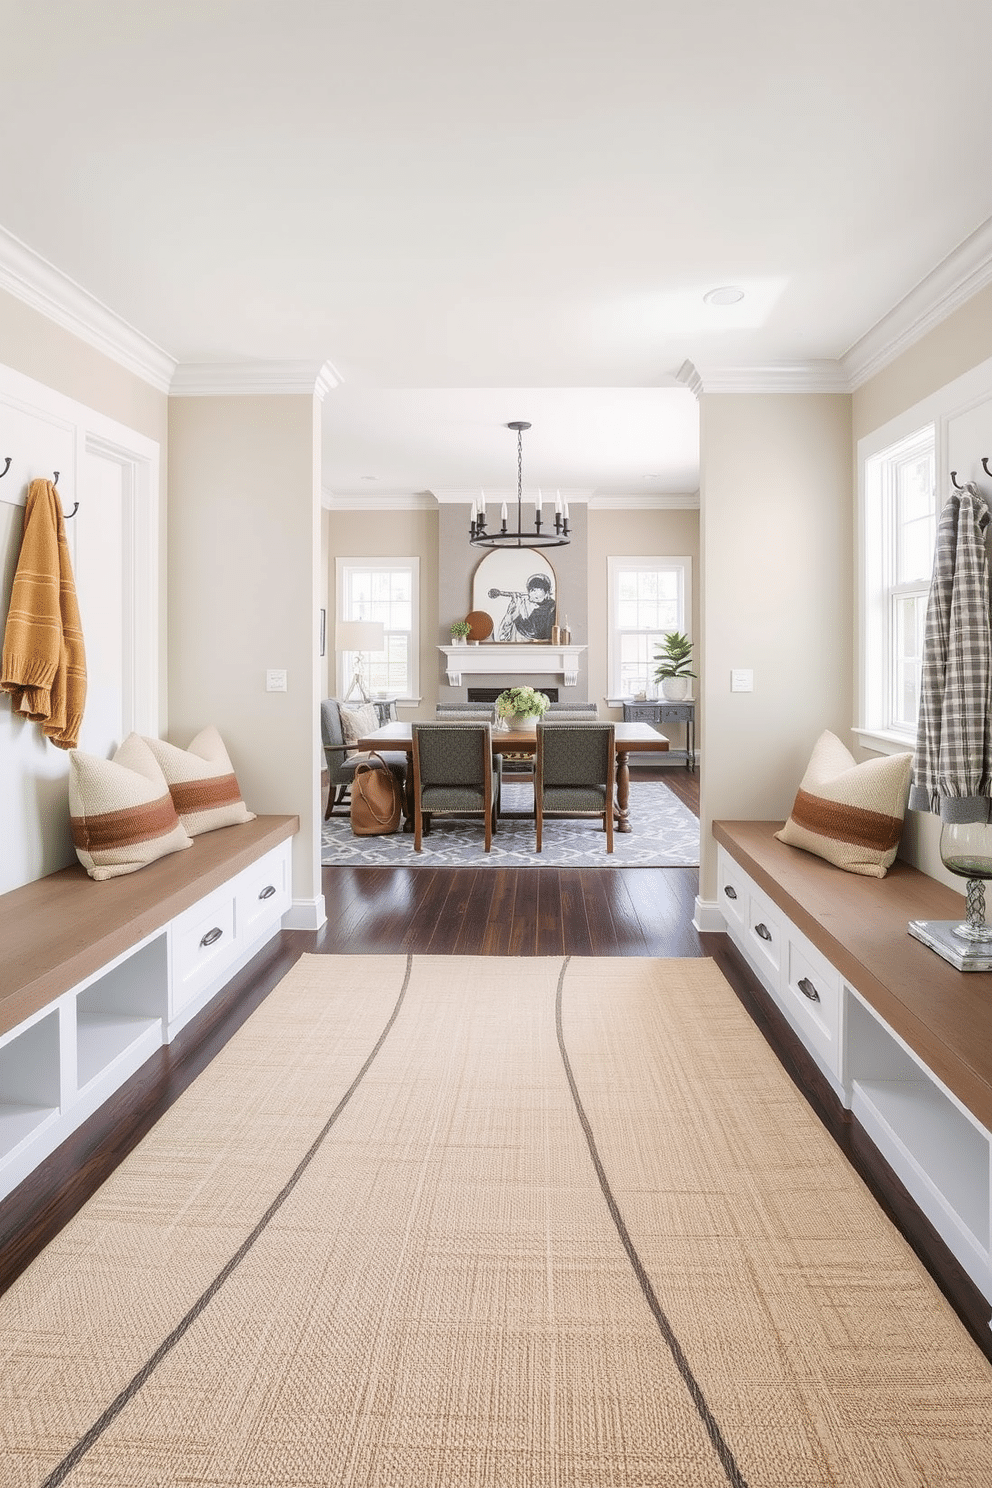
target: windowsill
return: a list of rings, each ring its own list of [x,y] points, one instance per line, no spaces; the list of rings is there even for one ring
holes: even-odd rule
[[[889,755],[915,751],[915,737],[891,731],[855,727],[852,732],[861,746],[878,754]]]

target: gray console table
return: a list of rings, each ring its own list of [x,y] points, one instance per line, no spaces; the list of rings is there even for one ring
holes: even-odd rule
[[[688,770],[693,771],[695,766],[695,700],[673,701],[659,699],[647,701],[622,701],[624,721],[660,724],[679,723],[684,725],[686,730],[685,764]],[[680,751],[671,751],[674,756]]]

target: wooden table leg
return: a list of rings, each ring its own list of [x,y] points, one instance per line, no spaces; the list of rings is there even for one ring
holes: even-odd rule
[[[414,814],[413,763],[412,754],[407,756],[403,809],[404,813],[403,831],[407,833],[413,833],[415,829]]]
[[[630,784],[629,769],[629,751],[617,750],[616,790],[617,812],[617,831],[621,833],[630,833],[632,829],[629,818],[629,788]]]

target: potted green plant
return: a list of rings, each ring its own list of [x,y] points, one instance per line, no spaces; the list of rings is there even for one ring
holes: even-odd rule
[[[498,716],[506,721],[511,729],[532,729],[550,706],[550,700],[546,695],[530,686],[521,686],[506,689],[498,695],[495,706]]]
[[[452,639],[452,643],[458,645],[465,644],[469,635],[471,628],[469,622],[463,619],[453,622],[450,627],[450,631]]]
[[[697,675],[691,668],[693,642],[684,633],[676,630],[667,633],[662,646],[656,647],[655,658],[657,665],[654,674],[656,680],[660,682],[663,696],[667,699],[676,701],[685,699],[689,695],[690,679]]]

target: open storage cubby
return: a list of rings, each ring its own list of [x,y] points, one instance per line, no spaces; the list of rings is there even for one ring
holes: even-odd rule
[[[165,931],[97,978],[76,995],[76,1089],[81,1095],[95,1082],[136,1059],[135,1069],[161,1042],[168,1006],[168,945]]]
[[[990,1240],[990,1165],[992,1161],[989,1133],[962,1107],[850,987],[846,986],[846,1065],[851,1111],[931,1219],[944,1232],[951,1249],[963,1260],[947,1221],[978,1260],[988,1265]]]
[[[59,1009],[54,1007],[25,1027],[8,1034],[0,1044],[0,1170],[58,1117],[62,1100],[60,1086],[61,1050]]]

